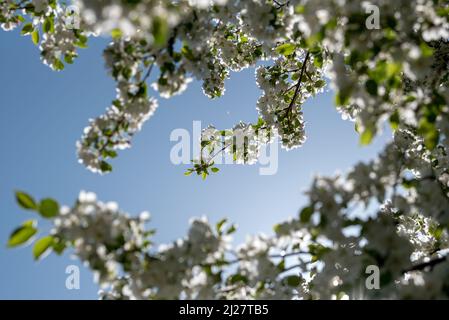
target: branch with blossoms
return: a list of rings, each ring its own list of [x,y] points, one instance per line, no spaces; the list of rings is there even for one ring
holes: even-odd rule
[[[290,114],[291,110],[294,108],[296,100],[300,91],[301,86],[303,78],[306,68],[307,64],[310,54],[311,53],[307,52],[301,67],[299,78],[297,82],[294,86],[295,91],[292,99],[288,107],[287,108],[287,114]],[[311,79],[310,75],[309,77],[308,75],[309,79]],[[290,89],[290,87],[287,91],[287,93]]]
[[[257,161],[262,146],[270,144],[278,134],[282,139],[282,144],[286,149],[294,147],[293,142],[297,143],[304,142],[305,137],[301,106],[306,98],[319,92],[325,86],[325,82],[322,78],[322,74],[310,65],[311,56],[310,52],[298,49],[298,53],[294,52],[287,52],[287,56],[278,60],[275,66],[266,68],[261,67],[258,71],[258,84],[261,89],[266,91],[264,95],[259,102],[259,110],[260,118],[256,124],[239,123],[233,129],[219,130],[212,126],[204,129],[200,137],[201,151],[199,160],[193,160],[193,167],[187,171],[186,176],[194,172],[206,179],[210,171],[215,172],[219,171],[213,160],[218,156],[231,155],[233,163],[252,164]],[[285,54],[286,46],[281,44],[277,50]],[[272,87],[266,88],[266,83],[271,83],[275,78],[277,82]],[[305,71],[309,69],[309,81],[305,81]],[[283,75],[289,75],[281,80],[276,79]],[[312,85],[314,90],[305,88]],[[273,99],[272,103],[266,99]],[[204,153],[208,155],[204,160]]]
[[[225,93],[224,83],[231,72],[257,66],[257,82],[263,93],[257,103],[259,114],[273,134],[279,136],[283,147],[289,150],[299,147],[305,142],[304,119],[300,108],[288,108],[288,103],[301,105],[324,89],[326,76],[337,93],[336,104],[343,117],[355,121],[361,144],[370,144],[387,119],[393,128],[400,126],[412,126],[425,141],[427,147],[431,149],[437,145],[440,133],[440,122],[448,102],[445,90],[448,85],[447,51],[449,32],[446,3],[442,0],[431,2],[424,11],[419,1],[410,1],[405,5],[374,1],[380,12],[378,29],[366,29],[369,17],[364,2],[349,6],[343,1],[255,1],[220,0],[205,2],[144,0],[121,4],[120,16],[106,15],[114,4],[108,2],[79,0],[75,2],[80,16],[72,17],[63,1],[54,0],[24,1],[0,0],[0,25],[5,31],[20,27],[22,35],[28,35],[39,47],[43,62],[55,70],[61,70],[78,56],[78,49],[87,47],[88,38],[99,34],[112,37],[112,43],[105,51],[106,66],[118,85],[117,98],[102,116],[91,122],[78,144],[78,155],[81,163],[94,172],[105,173],[113,169],[108,160],[118,155],[117,151],[129,147],[132,137],[152,115],[157,105],[156,99],[147,95],[146,88],[136,88],[143,71],[139,65],[145,64],[149,57],[154,57],[154,64],[159,70],[159,77],[150,85],[163,99],[182,93],[194,77],[202,82],[205,95],[216,99]],[[113,127],[127,138],[117,137],[118,143],[110,145],[99,126],[105,123],[107,135]],[[65,22],[75,17],[80,25],[75,30]],[[304,52],[309,53],[305,62],[298,59]],[[129,99],[139,91],[145,92],[136,99]],[[249,136],[249,141],[258,140]]]
[[[448,298],[444,289],[448,282],[449,266],[445,253],[449,248],[449,236],[447,228],[449,212],[440,209],[449,207],[448,142],[446,138],[439,141],[438,148],[431,150],[426,148],[424,140],[408,129],[401,129],[395,132],[395,138],[376,159],[366,163],[360,163],[344,175],[316,177],[306,193],[308,202],[298,216],[275,225],[271,235],[260,234],[249,238],[245,243],[233,248],[230,237],[236,230],[235,225],[228,225],[226,218],[213,226],[204,218],[192,220],[190,229],[185,237],[168,245],[156,247],[152,239],[155,230],[145,228],[149,215],[144,213],[134,218],[119,209],[116,203],[103,203],[97,200],[94,194],[82,192],[73,207],[60,207],[56,201],[48,198],[38,201],[26,193],[16,192],[16,198],[22,208],[36,212],[44,219],[49,219],[52,225],[51,230],[40,235],[40,239],[34,242],[33,253],[35,259],[41,259],[51,251],[61,254],[68,249],[89,266],[104,289],[99,296],[105,299],[294,299],[325,299],[358,298],[356,292],[365,279],[367,266],[376,265],[380,271],[380,289],[364,291],[365,297],[376,298]],[[25,222],[11,234],[8,245],[14,247],[30,243],[38,233],[37,220],[33,219]],[[424,174],[433,171],[433,176]]]
[[[88,38],[98,35],[109,36],[112,41],[103,52],[107,70],[116,83],[116,97],[104,114],[91,121],[77,145],[80,162],[94,172],[105,173],[113,170],[109,160],[118,156],[118,150],[129,148],[133,137],[157,109],[157,100],[149,94],[149,86],[165,98],[182,93],[194,77],[202,83],[204,94],[211,99],[221,97],[225,91],[225,82],[231,72],[256,67],[256,81],[263,94],[257,101],[258,123],[239,123],[226,131],[210,126],[202,132],[200,158],[186,174],[196,173],[204,177],[219,170],[215,165],[215,158],[227,152],[235,163],[254,164],[261,148],[279,136],[283,148],[290,150],[302,146],[306,138],[302,107],[308,99],[323,91],[328,79],[336,94],[337,109],[344,118],[354,122],[362,145],[370,144],[387,120],[394,134],[394,139],[375,160],[358,164],[345,175],[315,178],[307,193],[308,203],[295,218],[275,225],[272,236],[258,235],[231,251],[228,238],[236,229],[220,221],[214,228],[204,219],[193,220],[187,237],[156,250],[151,241],[152,231],[144,226],[146,215],[133,219],[113,204],[100,203],[92,194],[83,193],[71,208],[61,207],[54,199],[46,198],[38,202],[26,193],[17,192],[18,204],[52,222],[52,229],[35,242],[32,253],[37,260],[51,251],[61,254],[70,249],[94,271],[100,283],[108,287],[100,296],[113,299],[214,298],[307,298],[355,298],[354,289],[360,287],[367,265],[377,265],[380,271],[380,290],[367,292],[367,296],[375,298],[448,298],[449,270],[447,258],[449,216],[447,211],[449,187],[448,148],[449,28],[447,2],[439,0],[424,4],[417,0],[402,2],[370,1],[379,9],[378,28],[368,28],[367,2],[323,1],[261,1],[257,0],[177,1],[144,0],[122,3],[118,15],[108,14],[117,2],[76,0],[80,15],[75,17],[68,11],[64,1],[48,0],[0,0],[0,27],[7,31],[18,28],[39,47],[42,61],[56,71],[61,71],[77,57],[79,48],[87,48]],[[8,245],[14,247],[31,242],[38,233],[36,218],[25,222],[11,234]],[[157,80],[149,78],[153,67],[159,70]],[[76,28],[66,20],[78,19]]]

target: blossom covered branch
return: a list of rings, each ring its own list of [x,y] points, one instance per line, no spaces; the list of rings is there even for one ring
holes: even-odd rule
[[[308,202],[297,217],[275,225],[273,234],[252,236],[241,246],[232,248],[229,238],[236,228],[222,220],[213,228],[206,219],[193,219],[187,236],[171,244],[157,247],[152,241],[153,230],[145,229],[146,214],[134,219],[115,205],[98,202],[93,194],[83,192],[73,206],[61,208],[55,200],[45,198],[38,203],[29,195],[18,191],[17,200],[22,207],[36,212],[52,222],[52,228],[34,243],[33,254],[38,259],[51,250],[59,254],[69,249],[91,268],[104,288],[100,297],[108,299],[224,298],[228,299],[297,298],[449,298],[448,228],[449,224],[449,29],[447,0],[369,1],[315,0],[208,0],[73,1],[80,14],[74,16],[70,8],[55,0],[0,0],[0,26],[7,31],[18,27],[39,46],[43,62],[60,71],[77,56],[79,48],[87,47],[88,36],[111,35],[111,42],[104,52],[107,69],[115,81],[117,94],[106,113],[91,121],[77,145],[80,161],[92,171],[103,173],[111,171],[110,159],[117,156],[117,150],[130,147],[132,138],[157,109],[157,100],[148,93],[150,87],[166,98],[182,93],[194,77],[202,82],[204,94],[213,99],[224,95],[224,82],[232,72],[255,66],[257,84],[263,93],[257,102],[258,119],[253,123],[239,123],[231,129],[220,130],[211,125],[202,132],[200,159],[196,159],[187,174],[196,173],[204,177],[218,171],[213,159],[223,152],[231,154],[235,163],[256,163],[260,147],[279,138],[282,148],[291,149],[301,146],[306,138],[302,108],[308,99],[323,91],[328,81],[336,93],[337,108],[344,118],[354,122],[362,144],[369,144],[387,121],[395,136],[375,160],[355,165],[347,174],[315,178],[307,193]],[[38,232],[36,219],[26,221],[12,233],[7,245],[14,247],[30,242]],[[380,289],[358,293],[367,265],[377,265],[380,270]],[[379,9],[378,27],[368,28],[367,11],[373,5]],[[158,68],[157,79],[151,77],[153,68]]]
[[[150,238],[155,231],[144,228],[148,213],[133,218],[121,211],[115,203],[98,202],[94,194],[82,192],[73,208],[59,207],[54,200],[45,199],[38,204],[29,194],[17,193],[17,199],[23,208],[36,211],[53,222],[53,228],[35,244],[33,251],[36,259],[51,250],[60,253],[67,248],[72,248],[76,256],[93,270],[103,289],[100,297],[108,299],[228,299],[363,298],[357,290],[364,280],[365,270],[368,265],[380,266],[381,290],[365,291],[363,297],[380,298],[448,298],[449,262],[446,257],[449,246],[448,224],[449,220],[449,146],[447,138],[441,140],[437,148],[428,151],[423,140],[407,128],[396,131],[394,140],[376,159],[368,163],[359,163],[345,175],[315,178],[310,189],[306,193],[309,202],[296,217],[276,225],[272,236],[261,234],[248,238],[247,242],[233,249],[229,238],[237,229],[223,220],[214,227],[204,218],[192,220],[187,236],[169,245],[156,246]],[[12,234],[8,245],[15,246],[28,242],[37,232],[36,221],[27,221]],[[444,134],[449,137],[449,126]]]
[[[448,61],[449,16],[447,2],[424,0],[398,1],[374,0],[370,2],[323,0],[294,0],[288,1],[258,0],[191,0],[173,1],[145,0],[126,2],[117,0],[99,1],[74,0],[77,16],[61,2],[54,0],[30,0],[26,1],[0,0],[0,24],[6,31],[21,26],[23,35],[31,35],[34,42],[40,45],[43,62],[60,71],[77,56],[77,47],[86,47],[88,37],[100,34],[112,36],[112,42],[105,50],[106,66],[117,83],[117,97],[104,115],[91,122],[78,145],[78,154],[81,162],[94,172],[108,172],[113,169],[108,160],[117,156],[117,150],[129,147],[133,136],[155,111],[158,102],[147,94],[147,81],[164,99],[182,93],[194,77],[203,82],[203,91],[210,99],[224,95],[224,83],[231,72],[257,66],[256,80],[263,93],[257,103],[259,114],[271,136],[279,136],[283,147],[290,149],[301,146],[305,141],[304,122],[301,107],[309,98],[322,91],[326,84],[325,77],[330,78],[331,86],[336,90],[338,110],[347,118],[355,121],[362,145],[370,143],[387,119],[393,127],[404,125],[416,128],[430,149],[436,146],[440,132],[440,122],[447,114],[448,94]],[[256,138],[256,124],[238,124],[234,129],[224,130],[231,136],[245,135],[247,142],[229,149],[238,163],[255,163],[261,145],[268,143],[273,139]],[[151,60],[160,71],[156,80],[145,78],[141,84],[145,66]],[[379,11],[377,27],[368,28],[369,8],[374,5]],[[210,168],[197,159],[192,170],[204,176]],[[206,131],[201,141],[206,141],[210,132]]]

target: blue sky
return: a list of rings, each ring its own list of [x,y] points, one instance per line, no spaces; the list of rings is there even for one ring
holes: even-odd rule
[[[98,287],[92,281],[92,274],[81,265],[81,290],[67,290],[65,286],[65,270],[68,265],[80,263],[72,259],[69,252],[62,257],[50,256],[39,262],[33,262],[30,246],[12,250],[5,247],[11,230],[25,220],[32,218],[33,214],[22,210],[15,205],[14,190],[24,190],[38,198],[51,196],[63,204],[72,204],[81,190],[94,191],[102,201],[116,201],[125,210],[135,215],[147,209],[152,215],[151,227],[159,229],[155,239],[160,244],[184,236],[190,217],[207,215],[213,223],[225,217],[239,225],[235,243],[243,241],[246,235],[261,232],[270,233],[274,224],[297,214],[305,199],[302,193],[309,185],[314,174],[331,174],[338,170],[346,170],[358,161],[373,158],[389,137],[378,137],[370,147],[360,147],[352,122],[343,121],[334,108],[332,92],[324,93],[306,103],[304,110],[308,140],[302,148],[291,151],[279,150],[279,169],[275,176],[259,176],[259,166],[222,165],[220,173],[203,181],[197,176],[185,177],[183,173],[189,167],[172,165],[169,152],[176,142],[169,141],[170,133],[177,128],[192,130],[193,121],[202,121],[204,127],[212,122],[217,128],[229,128],[239,121],[255,121],[257,117],[255,105],[260,92],[254,82],[254,68],[230,76],[225,97],[212,101],[203,95],[200,83],[194,82],[184,94],[168,100],[160,100],[160,108],[135,138],[132,149],[122,152],[113,163],[114,172],[106,176],[99,176],[88,171],[76,161],[75,145],[89,119],[100,115],[115,97],[114,84],[104,69],[101,52],[107,42],[104,38],[90,41],[90,48],[82,51],[76,63],[60,73],[54,72],[40,62],[38,50],[29,39],[14,32],[1,32],[0,39],[0,134],[3,138],[0,156],[0,299],[96,299]]]

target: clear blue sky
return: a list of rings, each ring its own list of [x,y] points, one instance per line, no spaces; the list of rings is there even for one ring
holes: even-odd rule
[[[114,172],[106,176],[93,175],[76,162],[75,145],[89,119],[102,113],[114,97],[114,84],[104,70],[101,52],[106,42],[105,38],[91,41],[89,49],[81,51],[77,62],[61,73],[55,73],[40,62],[38,50],[27,37],[20,37],[17,32],[9,33],[0,31],[0,134],[3,138],[0,156],[0,299],[96,299],[98,287],[92,283],[92,273],[81,267],[81,290],[68,291],[65,287],[65,266],[79,263],[67,253],[63,257],[51,256],[37,263],[32,260],[31,246],[12,250],[5,247],[11,230],[34,215],[18,208],[14,199],[13,190],[24,190],[39,198],[50,196],[59,200],[61,204],[72,204],[81,189],[96,192],[101,200],[118,202],[120,207],[134,215],[148,209],[152,215],[151,226],[158,229],[157,242],[162,243],[184,236],[190,217],[207,215],[212,222],[226,217],[239,225],[235,243],[244,240],[246,235],[261,232],[270,233],[274,224],[296,214],[306,199],[301,193],[308,187],[314,174],[331,174],[338,170],[346,170],[358,160],[371,158],[383,147],[386,137],[378,138],[370,147],[360,147],[353,123],[342,121],[333,104],[333,92],[325,93],[307,103],[304,108],[308,139],[304,147],[288,152],[280,149],[278,174],[271,176],[259,176],[258,166],[222,166],[220,173],[204,181],[195,176],[187,177],[182,175],[188,166],[175,166],[169,161],[170,150],[174,144],[169,138],[171,131],[177,128],[191,129],[193,120],[201,120],[204,126],[212,122],[219,128],[229,128],[239,120],[254,121],[257,117],[255,105],[260,92],[255,85],[253,68],[233,75],[228,81],[225,97],[211,102],[202,93],[199,83],[194,82],[183,95],[169,100],[160,100],[160,106],[155,115],[135,138],[132,149],[122,152],[114,164]]]

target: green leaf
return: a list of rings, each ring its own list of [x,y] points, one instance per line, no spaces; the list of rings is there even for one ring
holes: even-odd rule
[[[279,270],[281,272],[283,272],[285,269],[285,259],[282,259],[276,267],[278,271]]]
[[[369,94],[373,96],[377,96],[378,90],[378,85],[376,81],[372,79],[370,79],[366,81],[365,86],[366,89]]]
[[[294,287],[298,287],[301,283],[301,277],[300,277],[296,275],[291,275],[285,278],[285,282],[286,282],[288,286]]]
[[[37,205],[35,201],[31,196],[26,193],[19,191],[18,190],[15,194],[16,196],[16,200],[19,205],[20,206],[24,209],[31,210],[37,210]]]
[[[236,232],[237,228],[236,225],[232,224],[226,232],[227,235],[229,235]]]
[[[112,170],[112,166],[108,163],[104,161],[103,161],[100,163],[100,167],[101,171],[105,173],[113,171]]]
[[[69,54],[65,54],[67,55],[64,55],[64,61],[68,64],[73,64],[74,59],[74,55]]]
[[[290,43],[286,43],[276,47],[275,51],[280,54],[286,56],[288,56],[294,53],[296,49],[296,45]]]
[[[299,72],[294,73],[291,77],[292,81],[297,81],[299,78],[301,73]]]
[[[318,80],[318,81],[314,83],[314,87],[317,88],[321,88],[325,86],[326,84],[327,83],[323,80]]]
[[[55,59],[54,63],[53,64],[54,70],[58,71],[62,71],[65,67],[62,61],[58,59]]]
[[[432,56],[434,51],[427,43],[423,42],[422,41],[420,45],[420,49],[421,51],[423,56],[427,58]]]
[[[55,200],[48,198],[42,200],[39,205],[39,212],[42,217],[47,218],[52,218],[58,215],[59,213],[59,205]]]
[[[351,90],[349,89],[345,89],[347,90],[341,90],[336,94],[335,98],[335,102],[337,106],[344,106],[349,104],[350,97],[351,95]]]
[[[420,121],[418,129],[418,134],[419,134],[423,137],[425,146],[429,150],[433,150],[437,145],[439,141],[439,133],[434,123],[428,121],[428,120],[424,118]]]
[[[75,42],[74,45],[80,48],[87,48],[87,46],[88,38],[85,36],[81,34],[79,34],[77,35],[78,41]]]
[[[386,68],[386,74],[388,78],[391,78],[392,76],[399,75],[401,71],[402,68],[400,64],[396,63],[387,63]]]
[[[313,62],[316,67],[318,68],[322,68],[324,63],[324,59],[322,54],[320,54],[315,56],[314,57]]]
[[[374,138],[374,134],[373,131],[367,128],[367,129],[364,130],[360,137],[360,144],[362,145],[366,145],[370,144],[373,138]]]
[[[389,120],[391,128],[395,131],[396,130],[399,128],[400,121],[400,117],[398,112],[396,111],[390,116]]]
[[[45,20],[43,24],[42,28],[45,33],[50,33],[54,32],[54,22],[53,17],[49,16],[45,19]]]
[[[14,230],[10,236],[8,243],[8,247],[15,247],[21,245],[25,243],[34,236],[37,232],[37,230],[34,225],[35,225],[35,221],[31,220],[30,220],[28,221],[27,221],[21,226]]]
[[[31,24],[33,23],[28,23],[24,25],[21,31],[21,34],[24,35],[30,34],[34,29],[33,25]]]
[[[154,41],[157,46],[162,46],[166,44],[168,36],[169,28],[166,19],[161,18],[157,16],[153,23],[153,33]]]
[[[47,236],[42,238],[37,241],[36,242],[33,248],[33,256],[35,260],[38,260],[47,250],[51,249],[54,241],[54,238],[51,236]]]
[[[436,240],[440,240],[442,235],[443,235],[445,228],[440,226],[433,226],[429,228],[429,232]]]
[[[306,223],[310,221],[310,219],[314,212],[313,208],[309,206],[302,209],[300,213],[300,220],[302,223]]]
[[[226,217],[225,219],[220,220],[216,225],[216,229],[219,234],[222,232],[222,229],[225,224],[227,221]]]
[[[115,158],[119,155],[118,154],[115,150],[105,150],[105,154],[104,152],[105,156],[106,156],[110,158]]]
[[[211,168],[211,171],[214,173],[216,173],[220,171],[220,169],[216,167],[212,167],[214,168]]]
[[[248,282],[248,278],[246,276],[239,274],[235,274],[228,278],[229,283],[232,284],[238,283],[241,282],[246,283]]]
[[[37,29],[35,29],[31,34],[31,38],[33,43],[36,45],[38,45],[40,40],[39,30]]]
[[[120,39],[123,35],[122,31],[119,29],[114,29],[111,31],[111,35],[113,39]]]
[[[55,239],[55,237],[52,243],[52,248],[55,253],[59,255],[61,255],[64,251],[66,247],[66,244],[59,239]]]
[[[183,54],[186,59],[193,61],[195,60],[195,57],[191,49],[186,45],[184,45],[181,49],[181,53]]]
[[[305,6],[303,5],[296,5],[294,9],[295,13],[298,14],[303,14],[305,11]]]
[[[281,228],[281,224],[277,224],[273,226],[273,231],[277,234],[279,233]]]

